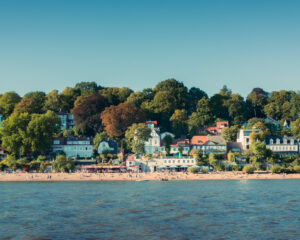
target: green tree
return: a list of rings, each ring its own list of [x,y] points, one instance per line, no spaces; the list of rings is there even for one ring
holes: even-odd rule
[[[50,110],[57,113],[61,111],[62,110],[61,97],[58,91],[59,90],[53,90],[47,94],[45,98],[44,109],[45,111]]]
[[[5,92],[0,98],[0,113],[6,118],[8,118],[11,113],[13,112],[15,105],[21,101],[21,98],[17,93],[13,92]]]
[[[33,91],[35,92],[30,92],[24,95],[24,99],[25,97],[27,98],[35,100],[35,102],[37,105],[37,109],[39,109],[39,111],[35,113],[43,113],[44,111],[44,105],[46,98],[46,94],[44,92],[38,91]]]
[[[13,170],[13,171],[17,169],[17,158],[16,160],[15,156],[11,155],[7,155],[5,159],[3,161],[4,165],[5,165],[9,168]]]
[[[45,151],[51,147],[52,139],[54,133],[58,132],[58,128],[60,121],[58,117],[55,113],[51,111],[48,111],[44,114],[33,114],[29,123],[27,127],[26,136],[24,140],[26,144],[30,146],[30,149],[33,153]]]
[[[130,143],[131,150],[135,153],[138,154],[143,154],[144,152],[144,142],[149,140],[148,139],[150,138],[151,130],[143,123],[139,123],[137,124],[135,123],[129,127],[126,131],[125,133],[125,137],[128,143]]]
[[[193,87],[189,90],[188,94],[189,104],[189,111],[190,113],[195,111],[196,109],[197,104],[201,98],[202,99],[204,97],[208,98],[208,95],[202,90],[198,88],[194,87]]]
[[[209,99],[208,99],[205,97],[200,100],[199,101],[197,105],[196,112],[192,113],[192,114],[189,118],[188,122],[189,128],[191,135],[195,134],[198,128],[206,126],[213,122],[214,119],[213,118],[212,113],[209,106]]]
[[[17,113],[24,113],[26,112],[30,114],[35,113],[40,113],[41,111],[40,107],[37,103],[36,100],[30,98],[24,97],[20,102],[15,105],[14,112]]]
[[[76,101],[77,97],[81,96],[80,95],[80,90],[76,88],[66,87],[62,92],[60,96],[61,106],[61,110],[64,112],[69,113],[73,109],[75,101]]]
[[[118,88],[114,87],[116,88],[106,88],[99,91],[99,93],[105,97],[110,105],[117,105],[121,103],[126,101],[127,99],[133,92],[131,89],[127,88]]]
[[[235,142],[237,138],[237,135],[239,131],[239,127],[236,125],[233,126],[224,128],[221,131],[222,137],[228,142]]]
[[[238,94],[231,94],[228,100],[225,101],[224,104],[227,108],[227,109],[229,116],[229,120],[234,124],[240,125],[241,124],[246,120],[246,114],[245,109],[246,111],[246,105],[242,97]]]
[[[20,155],[19,154],[25,155],[23,154],[27,153],[30,148],[30,144],[25,140],[27,137],[27,127],[30,121],[30,115],[27,113],[23,113],[19,114],[17,113],[13,113],[6,120],[1,123],[2,127],[0,130],[0,133],[2,137],[2,146],[6,148],[11,155],[15,157]]]
[[[265,116],[264,112],[263,111],[264,107],[267,103],[268,99],[266,95],[267,94],[260,93],[253,91],[247,96],[246,104],[247,103],[250,108],[251,113],[250,116],[252,116],[256,118],[264,118]]]
[[[179,110],[177,109],[171,117],[170,120],[172,124],[172,128],[174,133],[175,133],[176,137],[178,137],[185,136],[188,132],[188,121],[187,112],[185,109]]]
[[[57,156],[55,161],[53,162],[52,167],[56,172],[69,172],[69,171],[74,169],[75,165],[74,166],[74,161],[72,159],[68,158],[67,159],[65,155],[61,155]]]
[[[174,139],[173,138],[171,135],[167,134],[163,139],[163,142],[165,146],[166,154],[169,155],[170,155],[170,147],[173,142]]]
[[[295,138],[300,138],[300,118],[297,119],[297,120],[291,123],[291,129],[293,136],[297,137]]]

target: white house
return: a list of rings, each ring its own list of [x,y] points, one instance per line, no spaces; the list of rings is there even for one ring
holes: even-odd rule
[[[148,159],[148,160],[135,158],[135,157],[136,156],[132,155],[127,158],[126,164],[127,168],[136,169],[134,168],[139,169],[146,172],[154,172],[160,170],[186,171],[188,167],[196,166],[196,162],[195,158],[191,156],[186,157],[170,157],[156,158],[152,158]]]
[[[93,155],[93,142],[91,138],[87,138],[85,137],[81,138],[75,137],[71,137],[73,138],[53,138],[52,147],[53,152],[58,153],[58,154],[63,152],[65,153],[67,157],[84,158],[91,158]]]
[[[144,142],[145,152],[146,153],[150,154],[157,153],[164,151],[165,151],[165,147],[162,146],[161,142],[162,138],[161,137],[160,128],[157,127],[157,121],[147,121],[146,123],[147,127],[151,129],[150,139],[149,137],[148,141]]]
[[[243,151],[250,149],[250,136],[252,132],[256,132],[256,133],[260,132],[260,129],[240,129],[240,130],[237,137],[237,142],[240,143],[241,143]]]
[[[285,136],[283,137],[267,137],[265,140],[266,147],[272,151],[272,152],[277,153],[281,155],[290,155],[299,154],[299,145],[300,141],[298,140],[294,137],[289,137]]]

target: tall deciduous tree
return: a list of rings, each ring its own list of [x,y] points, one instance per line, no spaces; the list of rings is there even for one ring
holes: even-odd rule
[[[103,96],[98,94],[94,94],[84,99],[82,103],[75,107],[72,111],[72,112],[74,116],[75,125],[78,132],[83,135],[89,136],[93,136],[98,132],[104,131],[103,130],[102,122],[100,116],[100,115],[103,110],[108,106],[108,104],[106,100]]]
[[[196,131],[199,127],[203,127],[208,125],[214,121],[210,108],[209,99],[208,99],[205,97],[204,97],[198,102],[196,110],[189,118],[188,123],[190,131],[190,132],[192,135],[196,133]]]
[[[151,130],[147,127],[145,123],[139,123],[137,124],[135,123],[129,127],[126,131],[125,133],[125,137],[130,146],[132,151],[137,154],[141,154],[144,153],[144,142],[148,140],[150,136],[151,132]]]
[[[17,93],[13,92],[5,92],[0,98],[0,112],[5,118],[9,117],[9,116],[13,111],[16,104],[21,101],[21,98]]]
[[[24,97],[23,97],[21,101],[17,104],[15,105],[14,112],[17,113],[23,113],[28,112],[29,114],[36,113],[41,113],[41,109],[39,105],[40,104],[37,104],[36,100],[30,98]]]
[[[185,109],[179,110],[177,109],[171,117],[170,120],[172,124],[172,128],[174,133],[175,133],[176,137],[178,137],[185,136],[188,132],[188,121],[187,112]]]
[[[52,111],[48,111],[44,114],[33,114],[29,123],[27,127],[27,135],[26,142],[30,147],[31,152],[35,153],[37,152],[41,152],[47,150],[51,147],[52,138],[54,134],[54,133],[58,132],[59,128],[60,121],[57,115]]]
[[[80,91],[79,89],[67,87],[62,92],[60,96],[61,106],[62,111],[65,112],[69,113],[73,108],[74,107],[74,103],[76,100],[79,95],[80,97]]]
[[[45,111],[49,110],[53,111],[57,113],[61,111],[62,110],[61,99],[60,95],[58,91],[59,90],[54,90],[50,92],[49,92],[46,96],[44,107]]]
[[[2,145],[7,148],[12,155],[17,156],[20,154],[24,155],[30,153],[36,153],[50,149],[53,134],[58,130],[59,120],[57,116],[54,112],[49,111],[45,114],[36,114],[30,115],[27,113],[14,113],[7,119],[3,122],[2,127],[0,131],[2,138]]]
[[[38,106],[39,112],[37,113],[43,113],[44,111],[44,105],[46,98],[46,94],[44,92],[38,91],[33,91],[35,92],[30,92],[24,95],[24,97],[32,99],[34,99],[36,103]]]
[[[131,89],[127,88],[118,88],[114,87],[116,88],[106,88],[99,91],[101,95],[103,95],[107,100],[110,105],[117,105],[121,103],[126,101],[127,99],[133,92]]]
[[[116,106],[113,105],[107,108],[102,112],[101,117],[103,123],[105,127],[105,130],[110,137],[119,137],[124,136],[125,132],[129,126],[130,126],[134,123],[138,123],[143,122],[146,120],[144,112],[136,107],[135,105],[131,103],[126,102],[120,104]]]
[[[12,154],[14,156],[19,156],[20,153],[24,155],[25,154],[29,151],[30,147],[28,143],[25,139],[27,138],[27,127],[30,121],[30,115],[27,113],[23,113],[19,114],[17,113],[13,113],[6,120],[1,123],[2,127],[0,130],[0,133],[2,137],[2,146],[6,148],[7,148],[8,152]]]

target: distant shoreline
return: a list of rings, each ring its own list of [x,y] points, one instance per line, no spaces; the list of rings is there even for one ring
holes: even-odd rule
[[[69,181],[148,181],[156,181],[167,180],[165,181],[189,180],[193,181],[198,180],[262,180],[289,179],[300,179],[300,174],[283,174],[261,173],[247,174],[240,172],[218,172],[205,174],[177,173],[159,173],[106,173],[105,174],[101,173],[43,173],[6,173],[0,175],[0,182],[46,182]]]

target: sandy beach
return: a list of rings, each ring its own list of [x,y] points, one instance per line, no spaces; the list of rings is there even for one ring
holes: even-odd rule
[[[205,174],[195,174],[178,172],[164,173],[160,173],[157,172],[153,173],[2,173],[0,176],[0,181],[4,182],[7,181],[74,181],[129,181],[152,180],[218,180],[232,180],[265,179],[300,179],[300,174],[283,174],[261,173],[247,174],[240,172],[217,172]]]

